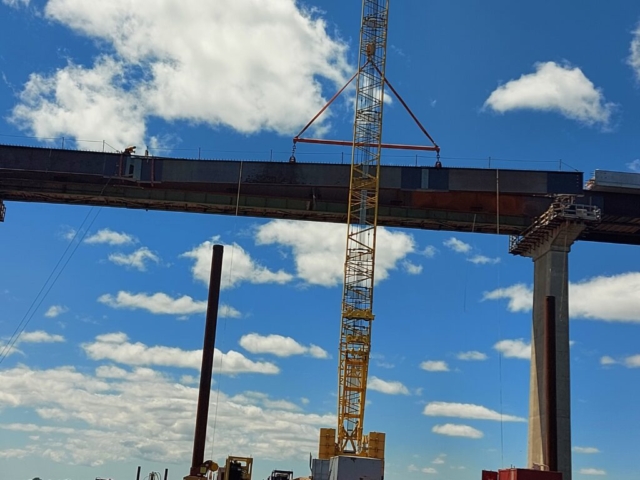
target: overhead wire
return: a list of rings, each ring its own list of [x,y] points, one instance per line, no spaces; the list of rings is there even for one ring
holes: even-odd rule
[[[73,237],[70,241],[42,286],[7,342],[0,352],[0,365],[7,358],[30,322],[38,309],[56,283],[87,234],[90,229],[101,212],[100,207],[87,227],[83,229],[85,224],[96,207],[94,206],[89,211],[82,222],[80,226],[75,232]],[[60,269],[53,279],[52,283],[47,287],[47,285],[53,276],[70,249],[80,232],[82,232],[81,237]],[[102,196],[111,179],[111,176],[105,184],[99,194],[98,199]],[[44,294],[38,301],[38,299],[44,290]]]
[[[500,432],[501,454],[501,464],[504,468],[504,430],[503,407],[503,389],[502,366],[502,352],[498,349],[499,365],[499,391],[500,413]],[[496,228],[497,248],[500,252],[500,194],[499,169],[496,169]],[[502,341],[502,330],[500,308],[496,306],[498,312],[497,316],[498,330],[498,341]],[[500,289],[500,266],[498,263],[497,274],[497,288]]]

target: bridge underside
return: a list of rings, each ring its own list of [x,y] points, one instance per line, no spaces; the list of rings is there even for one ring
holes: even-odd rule
[[[150,157],[130,157],[116,154],[24,147],[0,146],[0,200],[14,201],[105,206],[140,209],[344,223],[346,219],[349,176],[349,165],[242,161],[190,160]],[[640,244],[640,195],[584,191],[582,174],[578,172],[559,172],[386,166],[382,168],[379,219],[382,226],[435,230],[518,235],[548,208],[555,194],[568,194],[580,196],[580,203],[597,205],[602,211],[602,222],[584,231],[578,240],[617,243]]]

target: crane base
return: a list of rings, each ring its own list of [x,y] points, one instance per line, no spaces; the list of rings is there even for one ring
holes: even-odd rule
[[[369,480],[383,480],[384,468],[383,461],[379,459],[354,456],[336,456],[326,460],[314,459],[312,463],[312,476],[313,480],[359,480],[362,478]]]

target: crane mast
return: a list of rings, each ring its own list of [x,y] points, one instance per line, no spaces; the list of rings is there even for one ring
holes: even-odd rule
[[[339,361],[338,423],[336,449],[338,454],[363,454],[363,428],[371,339],[371,328],[374,317],[373,306],[374,276],[381,148],[389,0],[363,0],[356,96],[347,227],[346,255],[345,259]]]

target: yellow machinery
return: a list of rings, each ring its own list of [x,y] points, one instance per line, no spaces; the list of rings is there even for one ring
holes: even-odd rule
[[[381,149],[388,148],[433,151],[437,154],[436,168],[441,166],[438,146],[385,77],[389,0],[363,0],[358,71],[349,81],[302,130],[293,140],[294,146],[290,162],[296,162],[295,151],[297,142],[336,145],[348,145],[352,147],[349,200],[347,216],[347,235],[342,304],[339,362],[338,421],[337,429],[321,428],[318,460],[324,460],[345,455],[384,459],[385,435],[379,432],[363,433],[364,415],[371,342],[371,327],[374,319],[373,308],[374,276]],[[357,78],[355,116],[352,141],[302,138],[301,136],[355,78]],[[385,85],[392,91],[433,145],[427,146],[395,145],[382,143],[382,127]]]
[[[226,460],[225,467],[218,469],[217,480],[251,480],[252,476],[252,472],[253,458],[249,457],[229,456]]]

